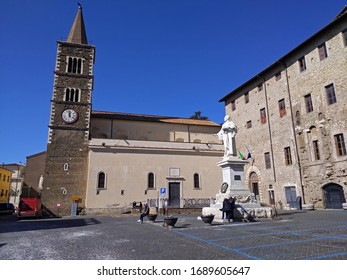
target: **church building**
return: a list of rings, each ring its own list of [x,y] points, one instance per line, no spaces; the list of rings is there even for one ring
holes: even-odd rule
[[[99,111],[92,110],[92,96],[94,81],[94,64],[96,47],[88,43],[81,5],[79,8],[76,17],[66,41],[58,41],[55,72],[49,124],[48,141],[44,168],[42,190],[42,202],[47,212],[53,215],[70,215],[71,206],[75,203],[87,213],[99,213],[119,210],[130,205],[134,202],[149,202],[153,205],[159,206],[165,198],[170,208],[199,207],[209,205],[209,199],[215,195],[222,183],[221,169],[216,165],[223,155],[223,145],[215,135],[220,129],[220,125],[208,120]]]

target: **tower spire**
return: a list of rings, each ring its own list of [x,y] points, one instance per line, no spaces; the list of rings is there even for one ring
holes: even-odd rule
[[[78,9],[74,22],[72,26],[66,42],[80,44],[88,44],[85,28],[83,16],[82,11],[82,6],[79,2],[78,5]]]

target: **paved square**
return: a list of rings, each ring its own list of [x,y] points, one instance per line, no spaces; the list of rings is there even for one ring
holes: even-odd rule
[[[197,219],[197,215],[177,215],[178,221],[175,228],[169,229],[163,226],[163,216],[159,216],[155,223],[146,220],[142,225],[136,222],[139,217],[132,215],[124,215],[120,217],[98,216],[88,216],[66,217],[58,219],[18,220],[14,217],[0,217],[0,259],[5,260],[19,259],[56,260],[70,259],[81,260],[149,260],[153,259],[164,260],[210,260],[304,260],[308,259],[337,260],[347,260],[347,211],[341,210],[317,210],[313,211],[282,211],[279,220],[259,219],[255,223],[206,224]]]

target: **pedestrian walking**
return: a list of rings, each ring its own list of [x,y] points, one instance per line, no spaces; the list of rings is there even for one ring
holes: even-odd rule
[[[143,213],[141,213],[139,220],[136,222],[143,223],[143,219],[144,217],[149,215],[149,208],[148,204],[145,204]]]

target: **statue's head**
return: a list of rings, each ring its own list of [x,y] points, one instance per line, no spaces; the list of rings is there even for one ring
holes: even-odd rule
[[[228,115],[227,114],[224,118],[224,121],[226,121],[230,120],[230,116]]]

